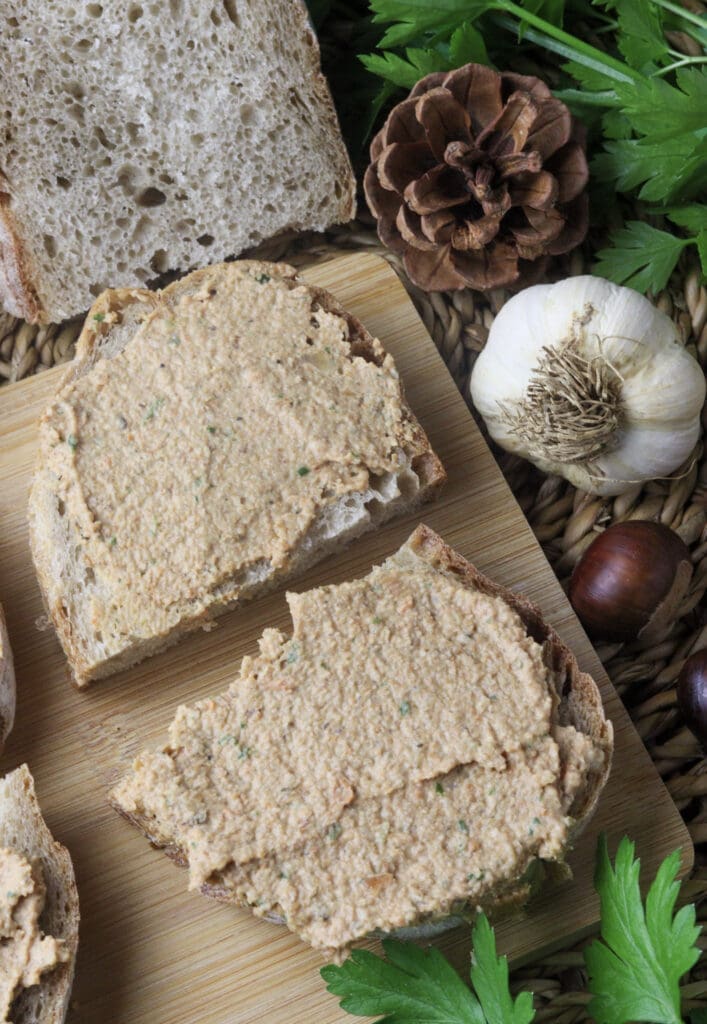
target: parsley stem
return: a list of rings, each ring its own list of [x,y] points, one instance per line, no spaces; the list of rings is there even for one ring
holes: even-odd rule
[[[707,63],[707,57],[682,57],[682,58],[667,66],[659,69],[650,76],[652,78],[656,78],[661,77],[681,67],[698,64],[703,64]]]
[[[532,26],[540,31],[538,35],[532,28],[525,30],[524,37],[532,42],[536,42],[550,50],[621,82],[633,83],[642,77],[622,62],[617,60],[521,7],[511,0],[498,0],[493,6],[512,15],[522,23]],[[507,28],[510,26],[506,18],[496,19]],[[518,26],[512,25],[514,32]]]
[[[681,5],[670,2],[670,0],[649,0],[650,3],[674,14],[683,20],[694,24],[703,30],[707,28],[704,17],[690,11]]]
[[[553,90],[553,95],[557,98],[568,104],[574,103],[578,105],[593,106],[605,108],[610,107],[619,108],[623,105],[614,91],[610,90],[593,92],[567,88],[562,90]]]

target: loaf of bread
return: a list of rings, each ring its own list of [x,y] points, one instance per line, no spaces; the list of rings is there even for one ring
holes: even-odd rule
[[[71,858],[67,850],[54,840],[45,823],[36,797],[33,778],[25,764],[0,780],[0,871],[5,882],[0,894],[0,1020],[11,1019],[14,1024],[62,1024],[68,1007],[78,946],[79,904]]]
[[[105,287],[140,286],[169,270],[188,270],[234,255],[285,229],[321,229],[354,216],[355,183],[326,81],[320,71],[318,47],[303,0],[105,0],[101,2],[47,3],[43,0],[4,0],[0,22],[1,108],[3,124],[0,149],[0,299],[11,313],[31,321],[57,321],[85,311]]]
[[[181,634],[209,623],[215,615],[287,579],[375,525],[434,496],[446,476],[406,401],[392,357],[331,295],[303,283],[288,266],[240,260],[197,271],[160,292],[116,291],[105,293],[91,309],[77,347],[77,356],[40,425],[40,450],[29,505],[31,550],[46,604],[78,685],[109,675],[176,641]]]
[[[225,694],[178,710],[162,749],[142,754],[111,796],[114,807],[189,871],[191,887],[285,924],[312,945],[337,959],[366,934],[412,926],[442,927],[476,911],[526,900],[540,862],[558,862],[592,813],[611,766],[612,734],[596,685],[530,603],[487,579],[423,525],[397,553],[363,579],[287,596],[293,621],[292,636],[266,629],[257,656],[244,658],[238,676]]]

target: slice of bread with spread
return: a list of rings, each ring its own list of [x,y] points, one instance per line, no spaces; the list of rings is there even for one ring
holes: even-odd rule
[[[0,752],[2,752],[5,742],[13,727],[16,707],[16,685],[13,658],[3,608],[0,604]]]
[[[189,871],[191,887],[283,922],[313,946],[336,958],[366,934],[443,921],[478,907],[489,909],[526,899],[537,862],[562,862],[567,849],[592,813],[609,772],[613,743],[597,686],[533,605],[485,577],[422,525],[396,554],[359,580],[287,596],[294,624],[291,638],[269,629],[261,637],[259,655],[243,659],[239,676],[224,695],[179,709],[163,749],[142,754],[111,795],[112,805]]]
[[[41,423],[39,455],[29,506],[32,554],[45,601],[79,687],[130,665],[176,641],[183,633],[208,623],[215,615],[293,576],[370,528],[434,496],[445,479],[444,471],[406,401],[392,357],[330,294],[304,283],[289,266],[241,260],[197,271],[161,291],[109,291],[93,305],[77,345],[77,356]]]
[[[4,128],[0,143],[0,300],[12,314],[33,321],[58,321],[84,312],[104,287],[139,287],[170,270],[186,271],[233,256],[284,230],[320,230],[354,217],[356,184],[326,80],[321,73],[317,41],[303,0],[173,0],[158,2],[47,3],[43,0],[3,3],[0,24],[1,109]]]
[[[79,905],[72,863],[68,851],[53,839],[43,819],[37,800],[32,777],[25,764],[0,780],[0,964],[0,1020],[11,1020],[16,1024],[63,1024],[68,1006],[78,945]]]

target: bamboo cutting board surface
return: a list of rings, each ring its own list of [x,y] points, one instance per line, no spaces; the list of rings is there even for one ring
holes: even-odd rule
[[[348,1019],[318,977],[322,959],[286,930],[187,891],[187,877],[108,807],[105,794],[141,747],[159,744],[178,704],[221,692],[233,678],[241,655],[254,652],[257,638],[266,626],[290,627],[283,592],[272,594],[220,619],[215,631],[191,635],[175,648],[80,694],[68,684],[64,658],[52,631],[37,629],[43,608],[29,556],[25,509],[36,444],[36,421],[62,374],[59,368],[0,391],[0,601],[4,604],[15,655],[18,684],[18,719],[1,764],[4,772],[27,760],[36,780],[39,798],[52,833],[70,849],[76,870],[82,915],[78,964],[69,1019],[74,1024],[207,1024],[332,1024]],[[575,878],[546,888],[526,915],[505,920],[497,927],[500,948],[516,961],[589,932],[599,917],[591,880],[597,834],[606,831],[612,852],[623,833],[634,838],[647,875],[670,850],[681,847],[683,873],[692,865],[692,850],[686,829],[442,361],[396,276],[381,258],[355,253],[303,271],[306,280],[331,290],[394,354],[411,403],[448,471],[449,481],[438,502],[355,542],[351,548],[305,574],[292,588],[300,590],[361,575],[396,549],[422,520],[487,574],[534,599],[599,684],[616,734],[614,770],[592,823],[568,859]],[[468,963],[469,932],[461,928],[435,941],[461,969]]]

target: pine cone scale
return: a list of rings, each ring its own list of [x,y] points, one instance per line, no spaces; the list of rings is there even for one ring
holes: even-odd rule
[[[516,176],[509,189],[511,202],[514,206],[529,207],[541,210],[552,208],[556,204],[561,193],[561,186],[557,177],[544,170],[537,173],[521,173]]]
[[[422,228],[420,217],[403,204],[399,210],[396,219],[396,226],[404,240],[415,248],[432,251],[438,248],[437,242],[426,237]]]
[[[428,144],[436,160],[443,162],[445,158],[445,151],[450,140],[468,142],[472,140],[469,114],[454,100],[447,90],[440,88],[431,91],[420,97],[416,104],[415,115],[419,123],[423,127]]]
[[[422,215],[431,213],[468,203],[470,195],[463,181],[446,165],[439,165],[418,179],[409,183],[403,191],[403,197],[413,211]]]
[[[503,106],[500,75],[492,69],[481,65],[470,64],[443,76],[444,85],[460,105],[469,112],[472,132],[477,135],[502,112]]]
[[[478,147],[484,148],[490,158],[494,160],[501,156],[520,153],[526,144],[530,131],[538,116],[538,107],[529,94],[516,92],[510,96],[500,115],[477,136]]]
[[[452,250],[448,245],[432,251],[425,251],[409,248],[403,253],[403,264],[408,275],[419,287],[429,291],[437,291],[458,288],[459,275],[452,261]]]
[[[425,142],[410,143],[401,143],[395,142],[385,148],[380,155],[377,164],[378,176],[380,183],[384,188],[398,193],[403,192],[407,186],[427,174],[435,165],[435,161]]]
[[[377,221],[380,238],[400,254],[412,282],[430,290],[468,287],[485,289],[520,284],[543,271],[547,256],[565,252],[580,242],[587,230],[588,214],[584,193],[588,172],[580,132],[569,112],[541,80],[471,64],[452,72],[430,74],[417,83],[406,100],[394,108],[371,146],[371,164],[364,180],[364,191]]]
[[[567,107],[559,100],[552,98],[543,103],[532,131],[527,140],[530,147],[538,152],[543,160],[547,160],[562,147],[570,141],[572,129],[572,117]]]
[[[569,142],[547,165],[558,184],[558,203],[568,203],[577,197],[586,187],[589,177],[589,173],[584,151],[580,144],[575,142]]]

